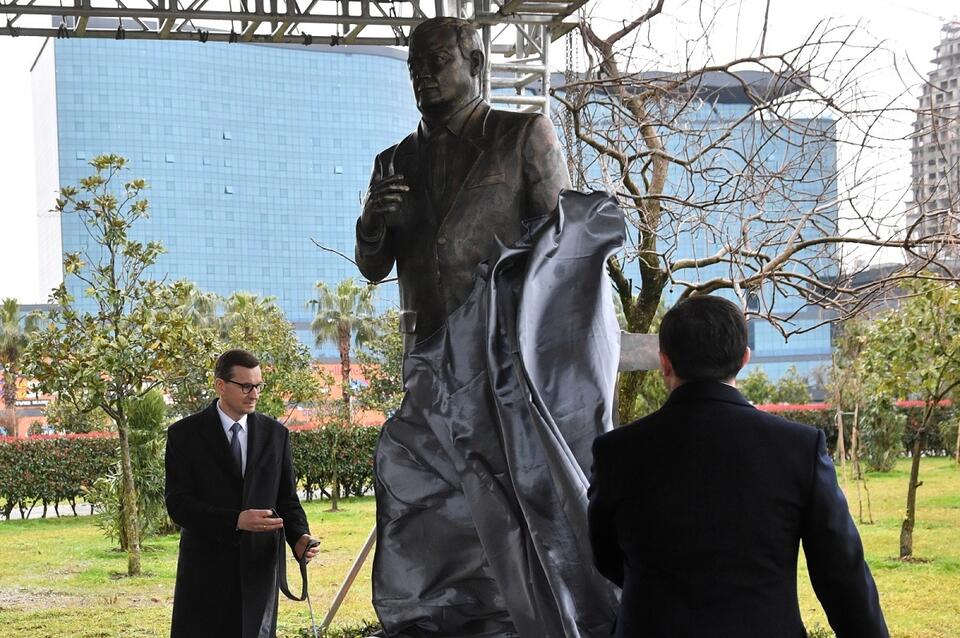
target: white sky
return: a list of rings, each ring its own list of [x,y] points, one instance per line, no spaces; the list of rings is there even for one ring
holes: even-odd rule
[[[770,0],[770,24],[766,39],[768,52],[799,43],[823,18],[846,24],[860,22],[866,32],[863,40],[882,41],[889,52],[875,58],[866,89],[877,105],[904,86],[904,81],[914,84],[932,68],[933,47],[939,42],[941,25],[960,11],[956,0],[783,0]],[[47,292],[38,290],[38,272],[32,112],[29,69],[41,45],[42,39],[0,35],[0,178],[0,298],[12,296],[24,303],[44,302]],[[665,10],[675,17],[655,19],[648,40],[670,60],[682,60],[685,35],[697,32],[701,20],[714,14],[713,7],[721,8],[711,40],[712,53],[719,61],[756,46],[766,0],[727,1],[667,0]],[[621,16],[636,15],[650,4],[641,0],[596,0],[588,6],[606,29],[617,29]],[[879,196],[905,192],[910,178],[906,145],[891,150],[903,168],[884,183],[890,192]],[[904,121],[902,131],[891,130],[891,137],[905,136],[910,126]],[[562,48],[551,56],[558,67],[563,64]],[[905,104],[913,107],[917,102],[912,96]],[[663,28],[664,22],[671,22],[671,28]],[[702,5],[711,10],[698,11]]]

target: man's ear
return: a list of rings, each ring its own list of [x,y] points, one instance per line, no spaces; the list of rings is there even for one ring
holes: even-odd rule
[[[469,56],[471,76],[476,77],[480,76],[484,67],[484,54],[479,48],[471,51]]]
[[[748,364],[751,358],[751,350],[748,346],[745,350],[741,366],[741,370]]]
[[[672,364],[666,354],[659,352],[659,358],[660,368],[662,373],[665,378],[670,377],[673,373]]]

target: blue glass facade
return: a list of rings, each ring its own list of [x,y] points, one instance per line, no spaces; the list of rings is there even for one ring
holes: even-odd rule
[[[349,261],[315,246],[311,239],[352,257],[355,222],[375,154],[414,129],[419,119],[407,77],[405,54],[387,50],[339,48],[334,50],[216,43],[79,40],[55,40],[55,62],[60,184],[74,184],[92,171],[87,161],[101,153],[117,153],[130,159],[130,176],[144,177],[150,185],[151,218],[134,227],[136,238],[162,241],[168,252],[160,258],[153,275],[189,279],[204,289],[224,295],[240,290],[274,296],[306,344],[314,343],[308,327],[313,313],[306,306],[318,279],[332,284],[360,274]],[[64,215],[60,223],[64,252],[85,250],[88,239],[76,216]],[[386,284],[378,296],[381,309],[397,304],[396,285]],[[72,294],[83,297],[74,280]],[[329,345],[321,353],[334,354]]]

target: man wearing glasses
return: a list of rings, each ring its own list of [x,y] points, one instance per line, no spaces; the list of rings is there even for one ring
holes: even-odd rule
[[[258,359],[244,350],[230,350],[220,355],[215,368],[215,389],[219,398],[206,409],[179,421],[169,428],[166,455],[166,504],[170,517],[182,527],[174,599],[171,638],[271,638],[275,636],[278,598],[278,533],[282,533],[296,555],[308,561],[319,551],[310,535],[307,519],[298,499],[288,432],[278,421],[254,411],[264,385]]]

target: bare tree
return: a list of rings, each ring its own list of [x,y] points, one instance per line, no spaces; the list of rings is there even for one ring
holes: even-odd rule
[[[958,240],[939,231],[907,233],[903,221],[906,193],[886,192],[898,167],[886,151],[896,140],[890,120],[914,121],[915,113],[904,104],[909,85],[882,102],[863,88],[862,77],[885,63],[889,54],[880,43],[869,43],[859,25],[840,26],[824,20],[799,42],[773,52],[767,39],[769,11],[763,17],[758,39],[748,54],[721,61],[710,46],[720,15],[708,2],[699,3],[696,38],[685,40],[674,59],[652,44],[657,28],[674,29],[665,0],[650,1],[608,33],[600,31],[610,23],[582,15],[576,49],[565,84],[553,89],[576,185],[604,189],[616,194],[629,221],[630,243],[623,255],[609,261],[609,271],[630,332],[649,332],[656,311],[670,291],[681,296],[731,290],[750,315],[767,321],[786,337],[852,316],[888,294],[901,280],[919,276],[954,281],[951,263],[941,260],[941,250]],[[891,249],[908,258],[879,277],[863,277],[861,272],[874,252]],[[644,372],[625,374],[620,385],[620,421],[629,421]]]

